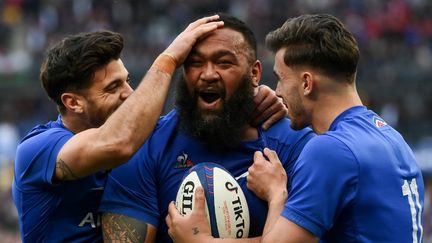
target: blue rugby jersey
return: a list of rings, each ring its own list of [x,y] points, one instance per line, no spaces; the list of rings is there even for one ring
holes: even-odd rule
[[[115,169],[110,173],[99,211],[111,212],[126,215],[158,227],[156,242],[171,242],[165,221],[169,203],[175,200],[176,194],[185,173],[191,166],[204,162],[211,162],[219,164],[225,168],[235,177],[239,177],[238,181],[244,192],[249,206],[251,224],[249,233],[250,237],[261,235],[267,214],[267,203],[261,200],[248,190],[246,184],[246,177],[241,177],[252,164],[255,151],[262,150],[267,147],[276,151],[285,168],[289,174],[304,145],[315,135],[309,127],[298,132],[290,128],[290,121],[286,119],[281,120],[266,131],[259,129],[259,138],[254,141],[243,142],[240,147],[228,153],[209,151],[203,143],[177,130],[178,119],[175,109],[160,120],[153,134],[129,162]]]
[[[58,153],[62,147],[74,134],[64,127],[59,116],[57,120],[35,127],[28,135],[24,137],[17,149],[12,190],[13,198],[18,211],[21,235],[24,242],[101,242],[102,238],[99,215],[97,211],[102,195],[102,191],[107,177],[106,173],[100,172],[77,180],[61,182],[57,184],[52,183],[56,160]]]
[[[293,169],[291,184],[288,200],[282,213],[283,216],[299,225],[321,238],[322,242],[421,242],[422,234],[422,215],[424,196],[424,187],[422,175],[412,151],[398,132],[388,125],[378,115],[362,106],[358,106],[347,110],[338,116],[331,125],[329,131],[312,139],[305,147]]]

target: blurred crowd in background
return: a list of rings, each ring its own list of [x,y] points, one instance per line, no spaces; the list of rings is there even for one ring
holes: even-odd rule
[[[306,13],[330,13],[341,19],[357,38],[361,53],[357,84],[364,103],[377,112],[390,124],[400,131],[414,150],[424,172],[427,189],[424,212],[424,242],[432,242],[432,209],[431,205],[432,187],[432,83],[430,79],[432,75],[432,1],[428,0],[222,0],[51,0],[0,0],[0,238],[2,242],[14,242],[19,241],[16,211],[11,201],[10,188],[12,181],[15,150],[20,139],[35,125],[57,117],[56,108],[45,96],[39,82],[39,68],[47,48],[69,34],[100,29],[108,29],[122,33],[125,38],[125,47],[122,58],[133,80],[132,84],[136,85],[154,59],[190,21],[202,16],[219,12],[228,12],[246,22],[255,33],[258,41],[259,57],[263,63],[263,83],[275,89],[277,80],[272,74],[273,54],[264,47],[265,35],[283,23],[287,18]],[[166,109],[171,108],[173,99],[171,94]]]

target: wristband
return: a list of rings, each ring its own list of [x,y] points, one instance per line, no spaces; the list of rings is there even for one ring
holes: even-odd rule
[[[176,65],[176,60],[174,56],[168,53],[164,52],[160,54],[153,63],[150,69],[155,70],[162,71],[170,75],[172,75],[176,68],[177,64]]]

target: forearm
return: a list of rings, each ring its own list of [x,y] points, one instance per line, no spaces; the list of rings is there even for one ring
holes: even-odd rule
[[[112,213],[107,212],[102,214],[102,229],[104,242],[144,242],[149,243],[155,241],[156,229],[154,226],[145,223],[136,219],[123,215]]]
[[[283,210],[287,197],[287,191],[285,190],[280,196],[270,201],[268,204],[269,207],[267,217],[262,236],[262,242],[266,242],[269,237],[271,229],[273,229],[280,215]],[[271,240],[267,242],[273,242]]]
[[[163,110],[165,100],[168,92],[172,74],[174,70],[170,73],[153,68],[151,68],[147,73],[136,90],[100,128],[100,141],[106,146],[115,146],[124,149],[123,153],[107,154],[104,164],[108,167],[106,169],[114,167],[128,160],[133,154],[143,143],[152,132]],[[106,163],[107,159],[112,163]]]

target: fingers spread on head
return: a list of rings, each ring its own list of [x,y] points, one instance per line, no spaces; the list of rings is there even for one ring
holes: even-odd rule
[[[218,28],[223,26],[223,22],[222,21],[218,21],[216,22],[212,22],[204,24],[201,28],[197,29],[199,35],[202,35],[208,32],[210,32]]]
[[[197,26],[219,19],[219,15],[211,15],[213,16],[208,16],[198,19],[193,22],[189,24],[189,27],[194,28]]]
[[[223,22],[219,21],[217,22],[213,22],[207,23],[194,30],[193,29],[196,40],[200,40],[204,38],[210,34],[213,31],[223,26]]]
[[[219,16],[217,15],[212,15],[214,16],[209,16],[201,18],[189,24],[189,26],[185,29],[193,29],[201,25],[206,23],[215,21],[215,20],[219,19]]]

